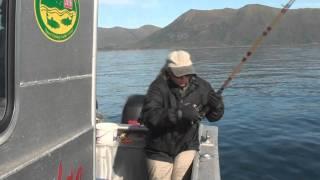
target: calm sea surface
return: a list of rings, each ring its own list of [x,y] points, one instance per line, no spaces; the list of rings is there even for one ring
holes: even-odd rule
[[[225,108],[225,115],[220,121],[211,124],[219,127],[219,148],[221,175],[223,180],[320,180],[320,46],[301,46],[286,48],[276,47],[260,48],[244,67],[242,71],[224,92]],[[120,122],[122,109],[128,96],[134,94],[144,94],[151,82],[156,76],[163,65],[169,50],[143,50],[139,51],[98,51],[97,80],[97,96],[99,103],[99,109],[109,121]],[[214,48],[210,49],[197,49],[189,50],[193,57],[196,70],[200,76],[208,80],[215,89],[219,88],[234,66],[239,63],[247,48]]]

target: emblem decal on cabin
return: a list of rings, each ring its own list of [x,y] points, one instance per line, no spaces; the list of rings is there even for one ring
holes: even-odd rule
[[[35,14],[37,21],[39,27],[45,36],[49,39],[56,42],[63,42],[69,39],[75,32],[78,26],[79,19],[80,13],[79,4],[79,0],[34,0],[34,8]]]

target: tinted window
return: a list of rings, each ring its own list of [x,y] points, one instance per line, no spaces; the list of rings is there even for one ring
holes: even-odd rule
[[[6,8],[6,0],[0,0],[0,7],[1,5],[0,14],[1,21],[0,24],[0,120],[2,120],[5,112],[6,106],[6,81],[5,82],[6,74],[6,69],[5,67],[7,63],[6,62],[6,57],[5,53],[6,47],[6,31],[7,27],[6,22],[7,17]]]

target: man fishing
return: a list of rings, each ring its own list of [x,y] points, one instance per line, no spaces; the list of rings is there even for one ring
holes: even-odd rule
[[[217,121],[223,116],[224,110],[224,105],[221,95],[223,91],[237,74],[240,72],[243,65],[253,54],[266,36],[270,33],[274,26],[279,22],[281,17],[287,12],[295,0],[290,0],[281,10],[271,23],[255,41],[240,62],[234,69],[216,93],[208,82],[197,76],[193,68],[192,62],[189,53],[185,51],[174,51],[170,53],[165,64],[160,73],[150,86],[144,102],[141,115],[141,120],[149,129],[146,139],[146,151],[149,179],[154,180],[158,179],[165,180],[177,180],[183,179],[194,158],[199,146],[198,134],[201,117],[206,116],[209,121]]]
[[[217,121],[223,116],[224,110],[224,104],[221,96],[217,94],[208,82],[196,75],[189,52],[180,50],[171,52],[168,56],[167,60],[160,73],[150,86],[144,101],[141,116],[141,121],[149,130],[146,139],[146,146],[145,148],[147,159],[149,179],[154,180],[158,179],[165,180],[174,180],[183,179],[193,160],[199,148],[199,140],[198,136],[199,126],[199,122],[204,115],[210,121]],[[202,112],[203,108],[207,111]]]

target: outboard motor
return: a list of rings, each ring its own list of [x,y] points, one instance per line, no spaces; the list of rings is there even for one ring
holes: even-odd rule
[[[138,121],[143,104],[145,95],[144,95],[134,94],[136,95],[131,95],[127,100],[122,113],[122,118],[121,123],[126,124],[138,124]]]

